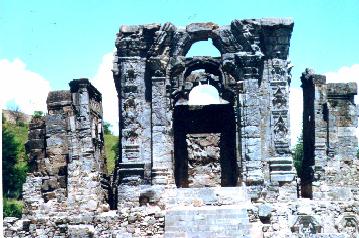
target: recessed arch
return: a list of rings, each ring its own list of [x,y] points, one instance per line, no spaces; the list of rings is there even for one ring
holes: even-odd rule
[[[207,39],[209,40],[203,41],[199,41],[192,43],[190,47],[186,53],[185,51],[185,57],[202,56],[221,57],[221,53],[218,48],[214,46],[212,39],[212,38]]]

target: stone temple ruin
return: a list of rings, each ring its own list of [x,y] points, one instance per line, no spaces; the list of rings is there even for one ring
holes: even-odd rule
[[[117,36],[113,72],[115,85],[118,93],[119,121],[119,155],[114,174],[107,174],[104,147],[101,95],[85,78],[70,81],[70,91],[51,92],[47,98],[48,114],[43,118],[35,118],[31,121],[27,148],[31,164],[31,170],[24,185],[23,197],[25,209],[22,219],[5,219],[4,236],[9,237],[256,237],[359,237],[359,162],[356,157],[357,141],[354,131],[358,123],[358,107],[353,102],[358,89],[355,83],[343,84],[326,84],[325,76],[306,70],[301,77],[304,98],[303,127],[304,157],[301,171],[296,174],[290,149],[289,98],[291,78],[291,66],[288,57],[293,21],[288,19],[257,19],[253,20],[235,20],[225,27],[211,23],[194,23],[180,29],[170,23],[129,26],[122,26]],[[210,39],[222,55],[219,57],[185,57],[193,43]],[[218,102],[193,103],[191,97],[202,88],[218,91]]]

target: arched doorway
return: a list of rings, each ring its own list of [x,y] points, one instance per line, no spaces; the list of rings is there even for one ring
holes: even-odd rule
[[[175,179],[177,187],[196,187],[219,186],[236,186],[237,182],[238,172],[236,154],[236,128],[235,115],[233,105],[233,99],[227,98],[228,100],[223,99],[222,95],[228,96],[224,87],[222,87],[222,76],[219,69],[214,68],[211,64],[204,64],[198,62],[189,65],[184,73],[184,82],[193,88],[182,90],[182,97],[177,99],[175,102],[173,117],[174,145],[174,155]]]

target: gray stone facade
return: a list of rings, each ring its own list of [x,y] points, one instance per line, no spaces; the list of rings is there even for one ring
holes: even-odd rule
[[[303,170],[297,179],[290,149],[289,99],[291,76],[291,63],[287,60],[294,22],[289,19],[250,19],[233,21],[227,26],[219,26],[213,23],[194,23],[180,29],[170,23],[129,26],[122,26],[117,36],[113,71],[115,86],[118,93],[119,121],[119,156],[113,176],[107,174],[103,143],[101,94],[84,78],[70,82],[70,91],[50,92],[48,99],[48,116],[31,121],[27,148],[32,168],[24,185],[25,212],[22,219],[5,218],[4,237],[248,237],[355,237],[359,236],[358,165],[356,156],[357,142],[354,131],[357,126],[358,109],[353,99],[358,90],[356,84],[326,84],[325,77],[308,70],[301,76],[304,97],[303,132],[304,149]],[[203,84],[218,90],[219,102],[196,106],[190,102],[190,93]],[[185,57],[193,43],[210,39],[222,55],[216,58],[205,56]]]

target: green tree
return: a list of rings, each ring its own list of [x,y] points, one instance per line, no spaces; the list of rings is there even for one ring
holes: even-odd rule
[[[104,130],[104,134],[107,135],[108,135],[112,134],[110,129],[112,126],[110,123],[106,122],[104,122],[103,126]]]
[[[3,125],[2,136],[2,162],[3,184],[3,194],[7,196],[11,196],[16,189],[15,190],[16,184],[16,171],[15,167],[17,160],[17,154],[19,150],[19,144],[15,139],[15,135],[11,133],[11,132],[4,123]]]
[[[303,159],[303,141],[302,134],[298,139],[298,141],[294,148],[293,153],[293,157],[294,165],[296,169],[298,177],[299,176],[301,176],[302,163]]]
[[[35,118],[40,118],[45,114],[41,111],[34,111],[33,116]]]
[[[15,198],[19,198],[21,196],[22,186],[26,179],[27,168],[27,159],[25,151],[24,144],[27,139],[27,133],[28,129],[27,125],[22,126],[5,123],[3,120],[2,127],[2,162],[3,184],[3,195],[7,197]]]

